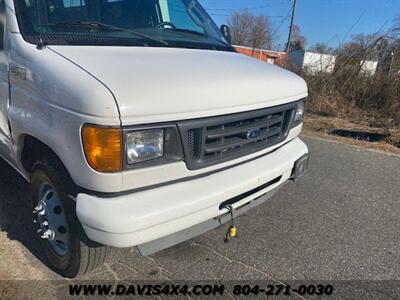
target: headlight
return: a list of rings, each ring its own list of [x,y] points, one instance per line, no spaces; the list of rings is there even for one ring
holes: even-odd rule
[[[90,166],[98,172],[110,173],[121,172],[123,163],[122,160],[122,130],[119,128],[105,127],[86,124],[82,129],[82,138],[83,146],[86,158]]]
[[[294,120],[294,122],[301,122],[303,120],[304,112],[305,109],[304,102],[302,102],[298,104],[295,115]]]
[[[303,122],[305,107],[305,106],[304,102],[299,102],[296,109],[294,117],[292,124],[292,128],[297,126],[301,123]]]
[[[164,129],[150,129],[152,130],[135,131],[127,133],[126,138],[126,146],[127,164],[134,164],[151,160],[163,157],[164,153]]]
[[[82,142],[87,162],[94,169],[99,172],[106,173],[113,173],[125,170],[135,169],[177,162],[183,160],[183,153],[182,144],[177,126],[173,124],[151,125],[143,126],[135,128],[124,128],[92,125],[86,123],[82,128]]]

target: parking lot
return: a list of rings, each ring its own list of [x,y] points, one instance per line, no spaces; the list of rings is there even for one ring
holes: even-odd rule
[[[297,183],[290,183],[266,203],[238,218],[237,222],[239,237],[226,244],[223,242],[226,226],[150,257],[143,257],[134,249],[118,250],[106,265],[85,279],[120,280],[137,279],[192,280],[231,280],[264,279],[284,283],[293,280],[385,280],[400,279],[399,217],[400,213],[400,158],[321,140],[304,138],[311,150],[311,160],[309,174]],[[0,279],[61,279],[47,268],[30,226],[29,187],[19,175],[4,162],[0,160]]]

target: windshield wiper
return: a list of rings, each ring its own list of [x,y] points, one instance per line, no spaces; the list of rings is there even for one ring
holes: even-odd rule
[[[225,46],[228,46],[228,44],[227,44],[221,40],[220,40],[217,38],[206,34],[198,31],[188,29],[174,28],[165,28],[163,29],[179,32],[186,33],[200,36],[212,39],[216,41]]]
[[[130,33],[139,37],[145,40],[150,41],[157,42],[162,44],[166,46],[168,46],[168,42],[164,41],[165,40],[155,38],[138,32],[130,29],[123,28],[116,26],[99,22],[93,21],[81,21],[77,22],[64,22],[50,23],[42,24],[40,25],[47,26],[84,26],[92,28],[96,28],[101,30],[114,31],[118,31]]]

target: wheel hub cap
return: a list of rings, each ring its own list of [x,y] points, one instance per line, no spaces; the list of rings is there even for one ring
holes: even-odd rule
[[[38,224],[39,229],[37,231],[41,238],[48,240],[49,244],[57,254],[61,256],[65,255],[68,249],[69,233],[65,214],[61,204],[60,198],[54,188],[49,184],[44,182],[39,186],[38,197],[39,201],[33,212],[35,216],[34,222]]]

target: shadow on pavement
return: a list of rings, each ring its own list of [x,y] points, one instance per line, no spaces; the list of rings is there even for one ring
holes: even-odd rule
[[[41,246],[36,236],[35,235],[34,228],[31,223],[32,219],[31,197],[29,185],[19,173],[17,172],[3,160],[0,158],[0,232],[6,232],[9,239],[19,241],[29,251],[43,263],[48,266],[45,258],[41,253]]]

